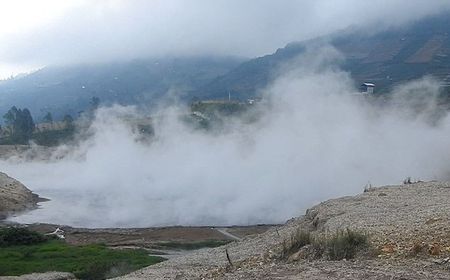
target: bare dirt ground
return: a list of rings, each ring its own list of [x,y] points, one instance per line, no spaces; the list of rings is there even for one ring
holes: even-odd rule
[[[65,238],[68,243],[74,245],[83,245],[97,243],[101,243],[111,247],[135,247],[147,249],[157,249],[161,251],[165,251],[165,244],[171,241],[171,247],[169,251],[178,250],[183,250],[182,245],[197,244],[201,247],[201,242],[209,242],[214,246],[214,242],[231,241],[264,232],[273,227],[273,225],[240,226],[226,227],[184,227],[180,226],[166,227],[142,228],[102,228],[98,229],[76,228],[47,224],[30,224],[27,228],[44,234],[52,232],[57,228],[64,230],[65,234]]]
[[[450,204],[447,200],[450,196],[450,182],[427,182],[398,186],[390,186],[370,189],[366,192],[353,197],[345,197],[324,202],[308,210],[305,216],[289,221],[285,225],[273,228],[262,234],[246,237],[241,241],[235,241],[219,248],[198,250],[189,254],[173,258],[165,262],[145,268],[120,278],[121,279],[356,279],[450,279]],[[353,260],[331,261],[324,259],[310,261],[302,259],[288,261],[280,260],[279,255],[283,241],[299,228],[310,230],[315,234],[321,234],[347,228],[366,233],[370,236],[371,244],[376,254],[370,257],[359,257]],[[227,258],[227,252],[231,263]]]

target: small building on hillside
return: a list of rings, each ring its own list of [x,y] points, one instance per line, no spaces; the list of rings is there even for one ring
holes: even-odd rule
[[[371,83],[363,83],[361,86],[361,92],[364,93],[369,94],[373,94],[375,86],[375,84]]]

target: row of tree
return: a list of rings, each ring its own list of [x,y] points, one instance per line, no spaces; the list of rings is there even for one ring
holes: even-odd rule
[[[35,124],[30,111],[26,108],[21,109],[14,106],[3,116],[5,124],[9,127],[9,134],[10,142],[20,144],[27,144],[32,137],[33,133],[35,129]],[[93,97],[90,102],[90,107],[88,111],[84,114],[87,118],[91,118],[94,116],[94,112],[98,109],[100,103],[100,99],[97,97]],[[63,121],[67,130],[74,130],[74,120],[72,116],[68,114],[63,117]],[[51,113],[47,112],[43,119],[43,122],[48,123],[53,123],[53,117]]]
[[[72,124],[74,120],[72,116],[69,114],[64,115],[64,116],[62,121],[67,125]],[[50,112],[46,112],[48,113],[42,119],[44,123],[53,123],[53,117],[51,113]]]
[[[13,106],[3,117],[5,123],[8,127],[10,140],[13,143],[22,144],[26,144],[32,137],[35,127],[35,123],[32,117],[30,112],[27,108],[21,109]],[[73,123],[74,121],[71,115],[64,115],[63,121],[68,129],[73,129]],[[54,122],[51,113],[47,113],[43,118],[44,122],[50,123]]]
[[[21,109],[16,108],[18,107],[13,106],[3,117],[5,121],[6,125],[10,126],[11,132],[10,138],[13,142],[22,143],[26,143],[30,139],[34,129],[35,125],[32,117],[30,112],[27,108]]]

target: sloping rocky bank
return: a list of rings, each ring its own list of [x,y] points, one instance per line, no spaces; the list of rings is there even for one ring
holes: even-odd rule
[[[4,173],[0,173],[0,219],[4,219],[8,216],[20,212],[33,209],[37,207],[37,204],[40,200],[39,196],[31,191],[18,181],[10,177]]]
[[[249,237],[218,248],[200,250],[188,255],[177,257],[156,265],[148,267],[125,276],[120,279],[356,279],[450,279],[450,182],[421,182],[420,183],[367,189],[364,193],[354,196],[329,200],[309,209],[303,217],[291,220],[284,225],[261,234]],[[297,254],[295,258],[281,259],[280,254],[284,244],[298,229],[307,231],[314,235],[322,235],[348,229],[365,233],[369,238],[373,254],[360,256],[350,260],[331,261],[325,258],[315,259]]]

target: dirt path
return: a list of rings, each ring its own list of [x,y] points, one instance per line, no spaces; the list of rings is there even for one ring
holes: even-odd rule
[[[225,236],[233,240],[237,241],[241,241],[243,239],[235,235],[228,232],[227,229],[228,228],[215,228],[216,230]]]

